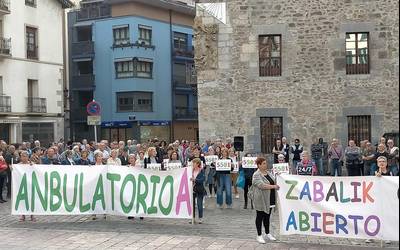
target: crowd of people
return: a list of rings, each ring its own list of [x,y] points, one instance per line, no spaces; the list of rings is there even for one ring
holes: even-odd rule
[[[142,144],[138,143],[134,140],[109,142],[105,139],[98,143],[85,141],[74,143],[53,143],[48,147],[43,147],[39,141],[8,145],[4,141],[0,141],[0,204],[7,201],[3,194],[3,187],[7,186],[7,198],[11,198],[11,165],[16,163],[27,164],[60,165],[115,165],[146,168],[151,164],[160,164],[160,171],[167,170],[166,160],[170,163],[180,163],[182,167],[186,167],[190,162],[193,167],[193,193],[198,213],[197,224],[202,222],[205,197],[211,198],[216,197],[216,203],[218,208],[232,209],[233,197],[239,200],[239,193],[237,187],[238,172],[242,171],[244,178],[244,209],[256,209],[256,217],[257,241],[264,244],[266,240],[276,240],[269,232],[270,216],[276,204],[276,192],[279,188],[271,171],[271,167],[264,155],[247,153],[242,155],[236,151],[231,139],[207,140],[201,145],[194,141],[180,140],[169,143],[155,139]],[[276,140],[272,150],[273,163],[288,163],[290,167],[290,174],[300,174],[299,169],[311,169],[310,175],[329,176],[342,176],[345,168],[348,176],[375,175],[399,175],[399,148],[395,146],[392,139],[386,140],[383,136],[375,148],[369,141],[362,141],[358,147],[354,140],[350,140],[347,147],[343,147],[337,139],[333,139],[329,145],[320,138],[315,138],[309,150],[305,150],[299,139],[295,139],[292,145],[288,145],[287,138],[283,137]],[[205,156],[212,156],[231,161],[231,170],[217,171],[215,163],[206,162]],[[256,161],[257,168],[241,168],[241,157],[258,157]],[[238,163],[239,169],[234,169],[234,163]],[[265,228],[265,235],[261,233],[263,224]],[[26,216],[22,216],[19,220],[24,221]],[[31,221],[36,219],[31,215]]]

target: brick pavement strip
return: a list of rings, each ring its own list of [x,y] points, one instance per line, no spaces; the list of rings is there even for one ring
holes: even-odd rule
[[[299,235],[291,236],[279,236],[278,214],[272,215],[271,231],[280,241],[263,245],[258,244],[255,240],[256,233],[254,223],[255,211],[242,209],[243,204],[241,200],[235,199],[233,209],[216,209],[215,198],[211,198],[206,201],[205,217],[202,224],[190,225],[189,220],[159,219],[146,218],[142,221],[137,219],[130,221],[124,217],[108,216],[106,220],[100,219],[93,222],[89,216],[37,216],[37,222],[26,221],[22,223],[18,222],[18,217],[10,215],[10,202],[0,204],[0,249],[118,249],[245,249],[291,249],[366,249],[380,247],[380,241],[368,245],[361,240],[356,240],[340,238],[329,238]],[[390,245],[383,245],[387,248],[399,249],[399,242],[394,242]]]

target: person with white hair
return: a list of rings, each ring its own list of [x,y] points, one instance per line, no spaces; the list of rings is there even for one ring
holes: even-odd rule
[[[107,165],[111,165],[120,166],[122,165],[121,161],[118,157],[118,151],[120,150],[116,149],[115,149],[111,150],[111,152],[110,156],[107,160]]]

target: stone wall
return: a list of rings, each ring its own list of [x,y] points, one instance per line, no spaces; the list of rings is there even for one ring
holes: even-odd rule
[[[313,136],[322,137],[329,141],[336,136],[346,145],[347,137],[347,115],[371,115],[372,127],[372,141],[376,142],[384,132],[398,131],[399,117],[399,2],[394,0],[300,0],[229,0],[227,4],[227,24],[223,24],[198,8],[195,23],[196,66],[198,71],[198,93],[200,140],[219,137],[223,138],[239,135],[245,136],[245,150],[257,152],[261,151],[260,126],[260,117],[277,116],[283,117],[283,132],[289,139],[300,138],[306,146],[310,145]],[[345,46],[345,32],[369,32],[370,74],[360,75],[346,75]],[[259,77],[258,68],[258,35],[282,34],[282,75],[278,77]],[[207,49],[208,47],[217,45],[217,48]],[[215,40],[210,39],[215,31]]]

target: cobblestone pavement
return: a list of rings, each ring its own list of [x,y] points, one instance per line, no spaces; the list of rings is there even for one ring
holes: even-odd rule
[[[216,209],[215,198],[207,198],[203,224],[190,225],[188,220],[183,219],[158,219],[146,218],[142,220],[136,219],[132,221],[124,217],[108,216],[106,220],[102,218],[93,222],[89,216],[37,216],[37,222],[18,222],[18,217],[10,215],[10,202],[0,204],[0,249],[72,249],[76,248],[87,249],[189,249],[366,249],[380,247],[381,243],[377,242],[367,244],[359,240],[302,236],[279,236],[278,214],[273,214],[272,219],[272,233],[279,241],[275,243],[258,244],[255,239],[256,234],[254,225],[255,213],[252,209],[244,210],[242,199],[235,199],[233,209]],[[398,241],[388,245],[382,244],[386,248],[399,248]]]

